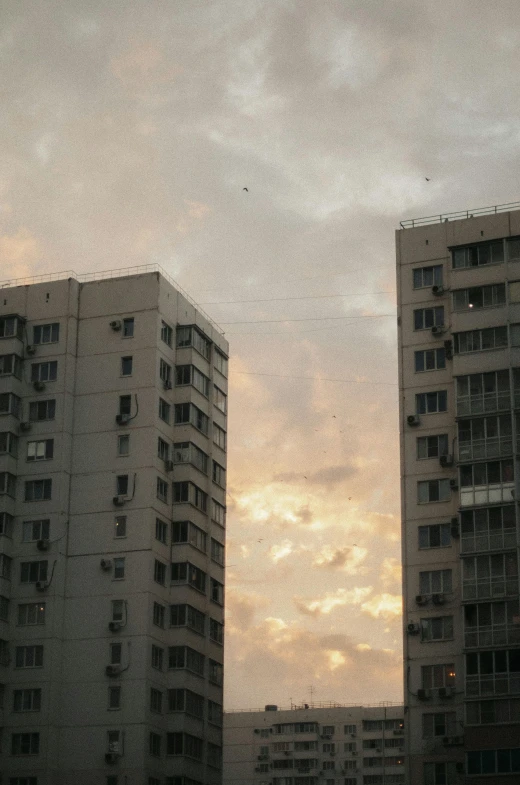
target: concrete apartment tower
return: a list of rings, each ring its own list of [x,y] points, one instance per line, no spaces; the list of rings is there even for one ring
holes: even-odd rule
[[[218,328],[163,274],[128,270],[82,280],[74,276],[62,280],[7,282],[0,291],[0,586],[1,780],[3,785],[213,785],[221,783],[227,366],[227,344]]]
[[[397,260],[403,539],[405,727],[410,785],[446,785],[520,782],[520,627],[518,569],[518,502],[520,495],[518,416],[520,393],[520,204],[403,222],[397,234]]]

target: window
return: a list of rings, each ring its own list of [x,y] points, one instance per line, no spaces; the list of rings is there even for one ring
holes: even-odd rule
[[[497,284],[474,287],[467,288],[453,291],[453,307],[454,311],[459,311],[474,310],[496,306],[505,305],[506,301],[505,284]]]
[[[220,605],[224,605],[224,586],[214,578],[210,578],[210,600]]]
[[[226,508],[221,504],[214,499],[212,499],[212,509],[211,516],[212,520],[224,528],[226,524]]]
[[[426,619],[421,619],[420,623],[421,629],[421,640],[425,642],[441,640],[448,640],[453,638],[453,616],[446,616],[444,617],[437,617]]]
[[[22,542],[34,542],[40,540],[48,540],[50,533],[50,521],[47,519],[38,519],[40,520],[23,521],[22,526]]]
[[[45,602],[38,602],[36,603],[23,603],[18,605],[18,614],[17,623],[19,626],[40,625],[45,624],[45,612],[46,606]]]
[[[48,563],[46,559],[45,561],[39,561],[21,562],[20,567],[20,583],[35,583],[39,581],[46,581],[48,572]]]
[[[159,418],[163,420],[164,422],[169,423],[170,421],[170,412],[171,406],[163,399],[159,397]]]
[[[167,503],[168,499],[168,482],[159,477],[157,477],[156,482],[156,494],[158,499],[166,503]]]
[[[39,755],[39,733],[13,733],[11,737],[12,742],[11,745],[11,754],[20,756],[25,755]]]
[[[226,484],[226,471],[224,467],[223,467],[215,461],[213,461],[213,465],[212,478],[214,482],[224,488]]]
[[[129,481],[129,477],[126,473],[125,475],[116,475],[116,494],[119,496],[127,496],[128,492]]]
[[[440,434],[442,435],[426,436],[417,438],[416,442],[417,448],[417,457],[419,460],[433,458],[438,458],[439,456],[448,454],[448,434]]]
[[[211,559],[224,567],[225,557],[225,547],[221,543],[216,540],[212,538],[211,541]]]
[[[228,360],[226,356],[217,349],[215,347],[214,356],[214,367],[226,378],[228,374]]]
[[[118,436],[118,447],[117,451],[119,456],[127,456],[129,453],[130,436],[126,434]]]
[[[518,569],[516,553],[499,553],[488,555],[482,555],[462,558],[462,599],[467,600],[499,598],[518,594]]]
[[[520,347],[520,324],[511,324],[510,327],[511,342],[511,346],[516,347]]]
[[[192,442],[182,442],[178,443],[174,443],[174,463],[190,463],[206,475],[208,472],[208,463],[209,459],[207,454]]]
[[[415,268],[413,271],[413,288],[416,289],[430,287],[434,285],[440,286],[443,282],[443,269],[442,265],[436,265],[434,266],[427,266],[419,268]]]
[[[52,479],[44,479],[40,480],[36,480],[26,481],[25,484],[24,501],[31,501],[50,500],[52,495]]]
[[[446,367],[446,356],[444,348],[439,348],[435,349],[431,349],[415,351],[414,355],[415,359],[415,372],[423,372],[432,370],[445,369]]]
[[[508,502],[512,500],[514,484],[514,468],[513,459],[498,461],[493,461],[482,463],[460,465],[460,483],[461,487],[460,502],[462,506],[502,502]]]
[[[424,308],[414,310],[414,330],[419,330],[430,329],[435,326],[440,327],[444,326],[444,306],[440,306],[436,307]]]
[[[335,770],[335,762],[336,761],[333,760],[329,761],[323,761],[323,770]],[[323,745],[323,752],[330,752],[330,750],[326,750],[325,748],[331,746],[335,746],[333,745]]]
[[[169,458],[169,444],[160,437],[158,437],[158,457],[162,460],[166,462]]]
[[[209,700],[207,701],[208,711],[208,722],[218,726],[222,728],[223,720],[223,709],[222,705],[213,701]]]
[[[27,461],[49,460],[53,458],[53,451],[54,439],[46,439],[48,440],[34,441],[29,441],[27,444]]]
[[[163,629],[165,625],[165,606],[162,605],[154,601],[153,608],[153,624]]]
[[[219,644],[223,646],[224,638],[224,631],[223,624],[211,618],[210,617],[209,635],[210,639]]]
[[[193,483],[185,481],[181,482],[173,482],[174,499],[174,503],[189,503],[193,505],[203,512],[207,513],[207,505],[208,495]]]
[[[4,494],[10,496],[14,498],[16,494],[16,476],[8,472],[0,472],[0,495]]]
[[[23,320],[15,316],[0,317],[0,338],[15,337],[23,338]]]
[[[510,749],[485,750],[466,753],[468,775],[491,774],[506,774],[520,772],[520,747]]]
[[[117,516],[115,519],[115,528],[114,537],[121,538],[126,537],[127,520],[127,516]]]
[[[451,736],[456,735],[457,724],[456,723],[456,712],[439,713],[430,713],[422,715],[422,734],[424,739],[440,736]]]
[[[33,327],[33,344],[37,345],[51,343],[55,343],[59,341],[59,330],[60,326],[59,323],[52,323],[50,324],[46,324]]]
[[[455,686],[455,676],[454,663],[449,664],[429,665],[421,667],[421,682],[422,688],[427,690],[442,688],[450,686]],[[403,744],[400,740],[398,744]]]
[[[109,650],[110,664],[120,665],[122,662],[122,643],[112,643]]]
[[[129,338],[134,337],[134,317],[130,317],[123,319],[123,338]]]
[[[111,601],[112,617],[112,621],[119,622],[123,622],[125,613],[125,601],[120,599]]]
[[[189,543],[193,547],[204,552],[207,552],[207,535],[205,532],[190,521],[177,521],[172,523],[172,540],[173,544]]]
[[[165,585],[166,579],[166,565],[156,559],[155,558],[154,565],[154,581],[161,585]]]
[[[114,580],[119,580],[124,579],[125,575],[125,558],[121,557],[117,557],[113,559],[114,568],[113,575]]]
[[[504,261],[504,249],[503,240],[496,240],[471,246],[456,248],[452,250],[452,261],[454,269],[483,266]]]
[[[510,414],[500,414],[466,420],[459,420],[458,426],[459,448],[459,460],[466,460],[499,457],[500,455],[512,453],[512,423]]]
[[[154,688],[151,688],[150,693],[150,711],[157,713],[162,713],[162,692]]]
[[[423,571],[419,573],[419,594],[428,595],[435,593],[448,593],[452,591],[452,569],[443,570]]]
[[[175,733],[167,733],[167,755],[182,755],[193,758],[197,760],[202,760],[203,754],[203,740],[199,738],[186,733],[177,732]]]
[[[11,354],[7,355],[0,355],[0,376],[13,375],[20,379],[22,375],[22,360],[18,355]]]
[[[151,655],[151,667],[158,670],[162,671],[163,667],[164,651],[163,649],[157,646],[152,644]]]
[[[125,356],[121,358],[121,371],[120,369],[121,376],[128,376],[132,375],[133,360],[132,356]]]
[[[225,414],[227,410],[227,395],[221,390],[218,387],[214,386],[214,403],[215,407]]]
[[[194,565],[188,562],[175,562],[171,564],[171,579],[172,583],[183,584],[187,584],[204,593],[206,589],[206,573]]]
[[[187,689],[170,689],[168,692],[168,711],[172,712],[181,711],[191,715],[199,719],[203,719],[204,715],[204,697]]]
[[[9,600],[7,597],[0,595],[0,620],[8,622],[9,618]]]
[[[162,321],[161,324],[161,329],[160,336],[162,341],[171,347],[172,345],[172,340],[173,330],[166,322]]]
[[[43,401],[33,402],[29,403],[29,420],[33,422],[36,421],[53,420],[55,417],[56,401],[51,399]]]
[[[192,385],[203,395],[208,398],[209,394],[210,382],[209,378],[193,365],[177,365],[175,371],[175,380],[176,386]]]
[[[447,523],[442,524],[435,524],[423,526],[419,526],[418,532],[420,549],[446,547],[451,546],[451,524]]]
[[[108,689],[108,710],[119,710],[121,707],[121,687],[117,686],[110,686]]]
[[[443,390],[439,391],[416,394],[416,410],[417,414],[427,414],[447,411],[447,391]]]
[[[4,512],[0,512],[0,536],[12,537],[13,520],[13,516],[8,513]]]
[[[206,618],[205,614],[199,611],[191,605],[183,604],[170,606],[170,627],[186,626],[201,635],[205,635],[205,622]]]
[[[161,753],[161,740],[162,740],[160,735],[150,731],[149,738],[149,755],[156,757],[160,757]]]
[[[511,408],[509,370],[502,370],[456,377],[457,415],[464,416],[502,410],[507,410]]]
[[[18,449],[18,438],[15,434],[5,431],[7,432],[0,432],[0,454],[8,454],[17,457]]]
[[[222,686],[223,682],[223,665],[211,659],[209,661],[209,681],[214,684],[218,686]]]
[[[124,395],[119,397],[119,414],[127,417],[131,416],[131,395]]]
[[[435,480],[419,481],[417,483],[418,495],[417,500],[419,504],[438,502],[444,502],[450,500],[451,494],[450,481],[447,479],[439,479]]]
[[[205,659],[204,655],[189,647],[185,646],[174,646],[168,648],[168,669],[186,669],[200,676],[204,675],[204,665]]]
[[[348,725],[344,725],[344,734],[347,735],[356,736],[357,734],[357,726],[354,724],[346,724]]]
[[[11,571],[12,561],[11,557],[7,556],[6,554],[0,553],[0,577],[6,580],[10,580],[11,576]]]
[[[155,538],[164,544],[166,544],[167,540],[167,523],[157,518],[156,517],[155,534]]]
[[[122,733],[118,730],[112,730],[107,732],[107,744],[109,752],[114,752],[119,754],[123,754],[123,744],[124,738]]]
[[[486,550],[495,550],[516,547],[516,526],[514,505],[507,505],[471,510],[465,510],[461,512],[461,553],[468,553]]]
[[[454,334],[454,339],[455,353],[460,354],[508,347],[507,326],[500,326],[476,330],[468,331]]]
[[[221,428],[217,424],[213,423],[213,442],[220,448],[224,451],[226,450],[226,432]]]
[[[0,393],[0,415],[7,414],[11,414],[18,418],[20,409],[20,398],[12,393]]]
[[[191,424],[205,435],[208,435],[209,420],[206,414],[205,414],[193,404],[187,403],[180,404],[175,404],[175,425],[186,424]]]
[[[55,381],[57,378],[57,368],[58,364],[57,361],[48,361],[44,362],[31,364],[31,382],[39,381],[44,382]]]
[[[26,668],[43,667],[43,645],[29,645],[25,646],[17,646],[15,650],[15,668]]]
[[[424,763],[424,785],[449,785],[460,780],[460,778],[454,762],[441,762],[439,763]]]
[[[20,777],[9,777],[9,785],[38,785],[37,777],[27,776],[29,777],[24,776]],[[107,785],[112,785],[112,784],[107,782]],[[113,785],[117,785],[117,781],[116,783]]]
[[[159,370],[159,376],[163,383],[165,389],[171,389],[172,385],[172,367],[161,358],[160,357]]]
[[[222,748],[208,741],[207,744],[207,765],[220,770],[222,767]]]

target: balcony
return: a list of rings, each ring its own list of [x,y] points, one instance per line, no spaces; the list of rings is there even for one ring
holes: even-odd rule
[[[479,552],[501,550],[499,551],[516,549],[516,528],[510,528],[497,531],[486,531],[473,534],[466,534],[462,533],[460,543],[460,550],[461,554],[475,553]]]
[[[520,645],[520,624],[504,624],[476,627],[470,627],[466,626],[464,632],[464,642],[465,648],[479,648],[503,646],[516,645]]]
[[[457,413],[457,417],[463,417],[501,411],[507,411],[511,409],[511,397],[509,391],[496,391],[492,392],[475,395],[458,396],[456,401]],[[518,395],[518,407],[520,407],[520,392],[515,393],[515,402]]]
[[[467,601],[479,599],[487,599],[500,598],[518,595],[518,575],[506,577],[502,576],[487,577],[474,579],[463,579],[462,586],[462,600]]]
[[[506,482],[504,483],[496,483],[479,486],[463,486],[460,490],[460,502],[462,507],[469,506],[512,502],[514,498],[514,482]]]
[[[459,461],[464,461],[486,459],[491,459],[499,457],[503,457],[511,455],[513,451],[513,442],[512,438],[509,434],[508,436],[459,442]]]
[[[499,674],[495,673],[483,675],[478,674],[466,676],[466,697],[480,697],[494,695],[506,695],[520,693],[520,673],[509,673]]]

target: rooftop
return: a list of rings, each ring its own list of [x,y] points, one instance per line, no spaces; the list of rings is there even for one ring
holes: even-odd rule
[[[511,203],[467,210],[419,218],[405,220],[400,222],[401,229],[412,228],[432,224],[478,217],[482,215],[496,214],[513,210],[520,209],[520,202]]]
[[[158,273],[164,278],[191,303],[218,332],[225,333],[211,318],[187,293],[179,284],[168,275],[160,265],[152,264],[137,266],[82,274],[78,274],[72,270],[63,271],[55,273],[49,273],[17,279],[11,279],[0,281],[0,289],[62,280],[73,279],[81,283],[91,282],[101,280],[152,273]]]
[[[346,704],[335,702],[315,702],[296,704],[292,704],[289,706],[274,706],[268,709],[267,707],[259,708],[239,709],[231,711],[225,711],[226,714],[245,713],[271,712],[273,713],[287,711],[309,710],[339,708],[376,708],[399,707],[403,707],[403,703],[387,701],[371,704],[361,704],[357,703],[351,704]]]

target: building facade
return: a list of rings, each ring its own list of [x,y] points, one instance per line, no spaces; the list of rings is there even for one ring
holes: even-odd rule
[[[514,205],[428,219],[404,222],[396,234],[397,258],[402,496],[406,742],[409,782],[415,785],[475,785],[486,782],[515,783],[520,782],[520,631],[518,565],[518,501],[520,497],[518,415],[520,395],[520,205]]]
[[[224,785],[405,785],[404,754],[403,706],[388,704],[368,707],[306,704],[281,710],[275,705],[266,706],[264,711],[225,712],[224,717]]]
[[[227,375],[227,344],[219,330],[160,272],[132,273],[83,282],[74,277],[19,286],[15,280],[0,290],[0,722],[2,728],[0,766],[4,785],[215,785],[221,783]]]

